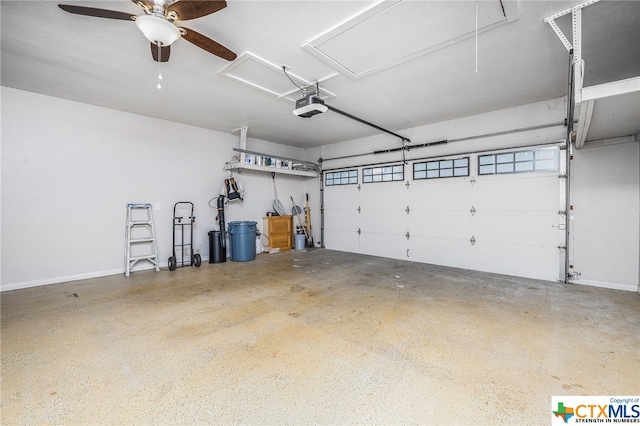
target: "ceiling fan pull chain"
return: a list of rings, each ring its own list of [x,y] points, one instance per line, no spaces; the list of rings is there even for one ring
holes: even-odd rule
[[[158,46],[158,58],[159,58],[157,62],[158,72],[158,80],[157,89],[161,89],[161,85],[160,80],[164,79],[163,78],[161,74],[160,66],[161,60],[161,45],[158,41],[157,48]]]

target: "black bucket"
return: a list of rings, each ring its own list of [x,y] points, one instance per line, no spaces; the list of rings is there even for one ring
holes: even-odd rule
[[[226,247],[223,247],[221,242],[220,231],[211,231],[208,233],[209,237],[209,263],[221,263],[226,261]]]

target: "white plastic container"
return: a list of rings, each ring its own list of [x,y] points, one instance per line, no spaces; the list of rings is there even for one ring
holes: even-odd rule
[[[294,237],[294,250],[297,251],[301,251],[305,249],[305,242],[306,244],[305,235],[303,234],[295,234]]]

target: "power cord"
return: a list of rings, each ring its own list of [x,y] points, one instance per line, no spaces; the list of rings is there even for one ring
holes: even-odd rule
[[[282,69],[284,73],[291,82],[299,89],[303,92],[303,96],[306,96],[306,88],[298,85],[289,75],[286,70],[286,66],[282,66]]]

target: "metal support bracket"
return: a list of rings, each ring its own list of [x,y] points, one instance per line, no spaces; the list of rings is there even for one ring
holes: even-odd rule
[[[545,23],[546,21],[551,27],[553,29],[557,36],[568,51],[572,50],[572,46],[568,39],[566,38],[562,32],[562,31],[555,22],[555,20],[550,17],[545,19]]]
[[[544,19],[544,22],[548,23],[554,31],[564,46],[568,51],[574,50],[574,61],[581,61],[581,45],[580,41],[581,35],[581,9],[586,7],[599,1],[600,0],[589,0],[568,9],[550,16]],[[572,14],[572,26],[573,46],[555,22],[556,19],[570,13]]]

